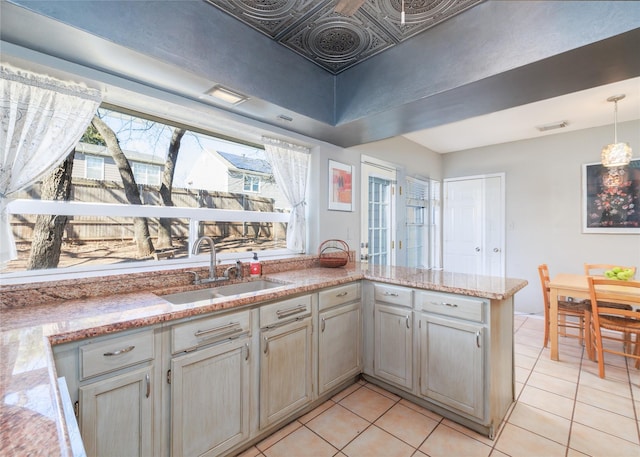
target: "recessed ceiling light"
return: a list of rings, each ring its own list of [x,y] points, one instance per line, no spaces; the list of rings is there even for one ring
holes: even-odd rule
[[[552,123],[538,126],[535,127],[541,132],[543,132],[567,127],[569,125],[568,121],[560,121]]]
[[[204,95],[215,98],[216,99],[233,105],[237,105],[249,99],[249,97],[238,93],[224,87],[220,85],[216,85],[209,90]]]

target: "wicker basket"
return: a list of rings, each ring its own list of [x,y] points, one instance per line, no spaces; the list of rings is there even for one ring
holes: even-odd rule
[[[334,239],[324,241],[320,246],[318,251],[320,266],[331,268],[341,267],[347,264],[349,260],[349,246],[345,241]]]

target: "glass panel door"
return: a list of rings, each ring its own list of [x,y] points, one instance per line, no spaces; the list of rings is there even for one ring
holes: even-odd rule
[[[409,177],[406,180],[406,206],[405,210],[406,216],[406,263],[408,267],[423,268],[429,268],[429,222],[428,218],[429,198],[429,182],[415,178]]]
[[[389,265],[391,257],[390,249],[391,239],[390,233],[391,209],[391,198],[390,200],[392,182],[378,177],[369,176],[369,200],[368,207],[369,211],[368,236],[369,243],[368,248],[368,259],[370,264],[385,265]]]

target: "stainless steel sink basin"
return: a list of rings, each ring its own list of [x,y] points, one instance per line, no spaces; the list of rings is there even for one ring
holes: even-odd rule
[[[261,279],[210,288],[183,292],[161,296],[166,300],[174,304],[182,304],[208,302],[218,298],[258,292],[269,289],[284,287],[288,284]]]

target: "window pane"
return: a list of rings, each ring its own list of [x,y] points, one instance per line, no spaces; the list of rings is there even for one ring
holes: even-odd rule
[[[104,159],[101,157],[88,156],[88,154],[85,158],[85,175],[86,179],[99,180],[104,179]]]

